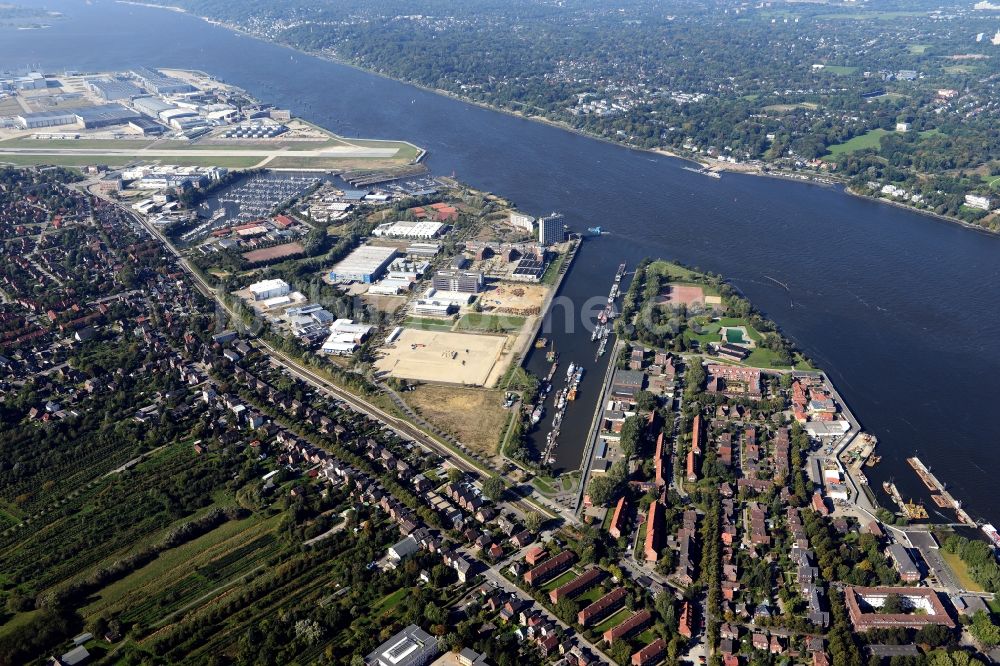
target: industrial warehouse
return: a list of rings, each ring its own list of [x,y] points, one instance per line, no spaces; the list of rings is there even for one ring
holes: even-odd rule
[[[354,250],[345,258],[336,264],[330,272],[329,277],[331,281],[340,283],[359,282],[366,284],[370,284],[378,279],[397,255],[397,250],[393,247],[386,247],[363,245]]]

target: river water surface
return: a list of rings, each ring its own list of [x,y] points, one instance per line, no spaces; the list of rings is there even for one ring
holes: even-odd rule
[[[606,293],[619,262],[633,266],[644,256],[661,256],[725,275],[831,376],[866,429],[878,435],[883,462],[869,474],[874,486],[892,476],[905,497],[926,497],[926,490],[904,461],[916,451],[974,515],[1000,521],[993,483],[1000,464],[1000,422],[994,416],[1000,359],[1000,291],[997,256],[1000,238],[925,216],[843,194],[834,188],[734,174],[716,180],[682,170],[680,161],[586,138],[554,127],[479,108],[368,73],[243,36],[180,13],[101,1],[86,4],[45,1],[68,16],[43,31],[0,29],[0,70],[36,63],[47,71],[124,69],[137,65],[201,69],[345,136],[407,139],[427,149],[430,169],[513,199],[522,210],[537,215],[559,210],[577,231],[598,224],[612,233],[584,245],[562,289],[576,304]],[[587,334],[562,335],[563,309],[554,313],[555,342],[565,361],[583,361],[587,371],[581,399],[570,408],[555,466],[576,468],[602,374]]]

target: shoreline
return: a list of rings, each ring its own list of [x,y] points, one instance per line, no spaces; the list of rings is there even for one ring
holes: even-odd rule
[[[957,218],[939,214],[903,203],[854,191],[843,180],[830,176],[831,182],[818,181],[808,176],[804,177],[778,172],[771,172],[752,167],[738,168],[729,168],[728,163],[703,158],[683,156],[663,148],[641,148],[605,137],[591,134],[568,125],[564,122],[508,109],[498,108],[483,102],[468,99],[446,90],[434,88],[410,81],[395,78],[387,74],[369,69],[327,53],[307,51],[285,43],[269,39],[253,34],[234,25],[190,13],[206,22],[267,44],[281,47],[306,56],[314,57],[388,80],[495,112],[499,112],[525,120],[538,122],[579,135],[586,138],[605,142],[626,149],[653,153],[715,170],[796,181],[827,186],[841,185],[846,194],[929,216],[945,222],[957,223],[972,230],[990,234],[997,233],[988,229]],[[119,3],[166,9],[188,14],[185,10],[129,0],[115,0]],[[843,404],[847,407],[847,401],[842,398]],[[581,480],[581,486],[585,486],[585,480]]]
[[[738,168],[721,161],[692,155],[686,156],[664,148],[643,148],[581,130],[570,125],[563,121],[494,106],[487,103],[467,98],[453,92],[402,79],[377,71],[320,51],[311,51],[279,41],[268,39],[252,33],[237,25],[191,13],[181,7],[143,2],[136,0],[114,0],[118,3],[151,8],[163,9],[192,16],[208,23],[265,43],[280,46],[301,54],[314,57],[425,91],[491,111],[502,113],[531,122],[537,122],[587,138],[608,143],[626,149],[654,154],[699,165],[710,170],[759,177],[774,178],[807,184],[826,186],[841,185],[844,192],[856,197],[890,205],[960,225],[966,228],[994,235],[1000,232],[964,221],[958,218],[927,211],[902,203],[852,191],[843,179],[828,175],[829,182],[812,175],[801,177],[780,172],[768,172],[756,167]]]

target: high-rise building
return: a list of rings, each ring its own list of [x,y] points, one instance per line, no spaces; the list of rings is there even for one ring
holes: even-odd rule
[[[538,240],[541,245],[549,245],[561,242],[565,239],[565,232],[562,216],[555,213],[547,217],[540,218],[538,222],[538,227],[539,233]]]

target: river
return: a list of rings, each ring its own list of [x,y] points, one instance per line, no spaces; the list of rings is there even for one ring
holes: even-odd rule
[[[905,497],[926,498],[927,492],[904,460],[916,451],[974,516],[1000,521],[991,479],[1000,465],[1000,422],[991,416],[1000,363],[1000,285],[997,260],[1000,238],[926,216],[842,194],[835,188],[735,174],[716,180],[682,170],[680,161],[593,140],[554,127],[483,109],[374,75],[243,36],[180,13],[100,1],[85,3],[60,1],[43,3],[68,15],[48,29],[35,31],[0,30],[0,70],[34,63],[50,71],[125,69],[134,65],[199,68],[343,135],[407,139],[429,150],[427,165],[437,174],[452,174],[472,185],[513,199],[524,210],[537,216],[557,209],[577,231],[598,224],[612,233],[584,246],[562,290],[578,303],[606,292],[618,263],[633,265],[644,256],[661,256],[725,275],[831,376],[866,429],[878,435],[883,462],[869,474],[874,484],[892,476]],[[555,333],[556,345],[567,361],[574,356],[587,360],[583,396],[569,413],[556,467],[576,467],[601,373],[589,342]]]

